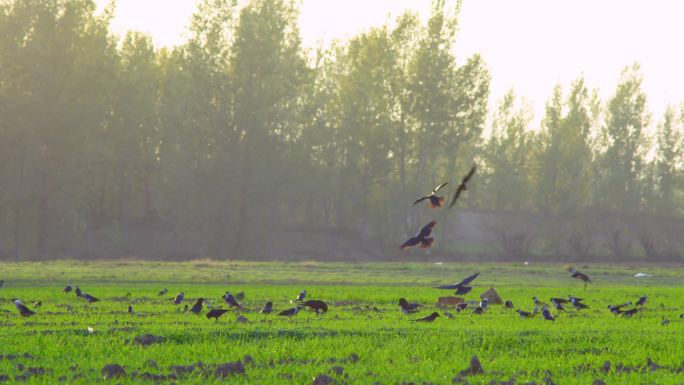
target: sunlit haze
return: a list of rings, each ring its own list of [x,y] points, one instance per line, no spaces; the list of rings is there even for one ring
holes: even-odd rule
[[[684,36],[684,24],[678,20],[684,12],[684,3],[676,1],[655,1],[647,3],[629,0],[554,2],[539,0],[510,1],[506,0],[477,1],[465,0],[460,17],[460,31],[455,47],[457,60],[461,63],[474,53],[482,53],[492,72],[491,99],[493,103],[512,87],[533,106],[537,123],[554,84],[561,83],[566,87],[583,72],[589,87],[598,88],[605,99],[613,93],[622,68],[636,61],[640,63],[645,77],[643,87],[648,96],[654,122],[660,120],[666,105],[684,102],[684,55],[678,47],[677,37]],[[301,0],[300,27],[304,44],[308,47],[326,44],[335,39],[344,39],[364,30],[393,20],[407,9],[416,10],[425,20],[430,10],[431,0]],[[157,46],[170,46],[182,43],[197,0],[118,0],[112,27],[120,35],[131,29],[144,32],[152,36]],[[101,7],[108,1],[97,0]]]

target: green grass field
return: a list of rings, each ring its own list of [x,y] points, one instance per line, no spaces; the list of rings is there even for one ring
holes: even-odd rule
[[[185,263],[64,261],[60,262],[0,264],[0,278],[6,281],[0,293],[0,382],[88,384],[99,383],[201,384],[210,383],[253,384],[313,384],[316,376],[323,385],[323,374],[337,384],[467,383],[564,384],[592,384],[597,378],[609,384],[684,384],[684,318],[684,266],[663,267],[590,265],[578,267],[595,281],[586,289],[559,265],[374,263],[366,264],[322,263],[270,263],[197,261]],[[437,297],[449,294],[431,286],[456,282],[476,271],[482,272],[467,299],[475,299],[492,285],[504,299],[511,299],[517,307],[531,312],[533,295],[547,302],[550,297],[582,296],[591,309],[558,314],[555,323],[539,317],[524,319],[500,306],[493,306],[484,314],[460,313],[453,319],[439,318],[432,324],[415,323],[410,320],[432,313]],[[218,322],[184,312],[169,299],[182,290],[190,307],[198,296],[210,299],[213,307],[225,307],[220,297],[227,290],[246,293],[241,314],[250,321],[238,324],[236,313],[226,313]],[[273,300],[276,312],[291,307],[290,300],[306,288],[309,298],[325,300],[331,309],[322,317],[305,310],[291,319],[257,313],[266,300]],[[643,311],[630,320],[611,315],[606,306],[637,299],[645,293],[650,297]],[[102,301],[90,305],[61,289],[69,281]],[[401,296],[427,307],[417,315],[403,315],[396,303]],[[472,356],[479,356],[485,375],[458,376],[468,366]],[[110,363],[125,367],[125,376],[105,380],[101,369]],[[30,318],[21,318],[10,299],[20,298],[37,313]],[[143,347],[134,338],[148,334],[163,337],[161,341]],[[222,370],[219,364],[241,362],[244,374],[237,370]],[[655,277],[642,280],[633,278],[635,272],[653,273]],[[169,288],[166,297],[156,296],[160,288]],[[126,314],[127,305],[132,305],[137,315]],[[41,300],[43,306],[36,308],[31,303]],[[658,366],[646,365],[648,357]],[[664,317],[672,322],[662,325]]]

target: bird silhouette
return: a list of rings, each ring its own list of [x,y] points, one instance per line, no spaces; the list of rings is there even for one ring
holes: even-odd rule
[[[410,303],[404,298],[400,298],[399,301],[399,305],[402,309],[403,314],[415,313],[418,311],[418,307],[422,307],[422,305],[415,303]]]
[[[438,312],[433,312],[433,313],[425,317],[419,318],[414,321],[416,322],[432,322],[439,316]]]
[[[13,301],[17,309],[22,317],[27,317],[31,316],[35,314],[35,312],[27,308],[22,301],[18,299],[14,299]]]
[[[300,305],[304,307],[308,307],[313,310],[318,314],[325,313],[328,311],[328,307],[326,303],[320,300],[310,300],[300,303]]]
[[[409,239],[400,246],[400,249],[404,249],[409,247],[420,246],[420,248],[429,248],[433,244],[434,238],[429,237],[433,229],[436,224],[436,221],[432,221],[424,226],[416,236]]]
[[[177,305],[178,305],[183,301],[184,297],[184,292],[180,292],[174,299],[174,304]]]
[[[555,319],[546,306],[544,308],[543,306],[542,312],[544,319],[550,321],[555,321]]]
[[[514,306],[511,300],[506,300],[504,305],[507,310],[513,309],[514,307]]]
[[[535,316],[536,314],[532,312],[526,312],[521,309],[518,309],[517,312],[519,314],[520,318],[531,318]]]
[[[647,299],[647,295],[643,295],[636,303],[635,305],[638,306],[642,306],[646,303]]]
[[[297,306],[296,307],[282,311],[283,312],[278,313],[279,316],[284,316],[291,317],[299,313],[300,308],[301,307]]]
[[[224,294],[224,296],[223,298],[227,305],[228,305],[232,308],[233,307],[241,308],[242,307],[237,301],[232,294],[228,291]]]
[[[68,283],[64,289],[63,288],[63,292],[67,293],[71,292],[73,288],[72,287],[71,283]]]
[[[204,298],[198,298],[197,300],[190,310],[193,313],[197,315],[202,311],[202,307],[204,300]]]
[[[588,275],[585,274],[577,270],[573,267],[571,270],[571,277],[580,280],[584,282],[584,286],[586,287],[588,283],[592,282]]]
[[[217,319],[229,310],[225,309],[211,309],[206,315],[207,318],[209,319],[213,318],[217,321],[219,320]]]
[[[273,311],[272,306],[273,305],[271,301],[268,301],[261,310],[260,313],[263,314],[269,314]]]
[[[303,289],[296,298],[296,301],[301,302],[299,301],[303,301],[306,297],[306,291],[307,290]]]
[[[127,311],[129,315],[134,315],[134,311],[132,306],[130,305],[128,305],[128,307]]]
[[[480,273],[478,272],[468,277],[457,283],[448,285],[443,285],[435,287],[436,289],[451,290],[456,289],[455,295],[461,295],[466,294],[472,290],[472,287],[466,286],[468,284],[478,277]]]
[[[435,208],[442,207],[446,197],[441,196],[437,196],[437,191],[444,187],[449,183],[445,182],[434,188],[432,192],[428,195],[422,197],[413,202],[413,206],[425,200],[429,200],[429,204],[431,208]]]
[[[77,297],[81,297],[82,293],[82,292],[79,286],[76,286],[75,291],[76,298]]]
[[[463,177],[461,182],[459,186],[457,188],[454,194],[451,202],[449,206],[449,208],[453,207],[455,204],[460,195],[463,191],[467,191],[467,184],[474,174],[476,170],[476,165],[473,165],[467,175]]]
[[[99,299],[92,296],[86,293],[82,293],[81,297],[85,299],[87,303],[93,303],[99,301]]]

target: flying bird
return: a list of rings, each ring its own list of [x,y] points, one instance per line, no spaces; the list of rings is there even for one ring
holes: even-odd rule
[[[189,310],[193,313],[197,315],[202,311],[202,307],[204,300],[204,298],[198,298],[193,307]]]
[[[162,289],[162,290],[158,292],[158,296],[163,296],[167,294],[168,290],[165,288]]]
[[[241,306],[234,297],[229,291],[227,291],[224,296],[224,298],[223,298],[227,305],[228,305],[232,308],[233,307],[241,308]]]
[[[416,236],[409,239],[400,246],[400,249],[404,249],[410,247],[418,246],[418,244],[420,248],[429,248],[433,244],[434,238],[429,237],[433,229],[437,222],[433,220],[422,228]]]
[[[581,298],[577,298],[570,296],[569,295],[569,300],[570,302],[575,308],[578,311],[582,309],[588,309],[589,307],[581,302],[582,299]]]
[[[207,318],[209,319],[213,318],[217,321],[220,316],[229,311],[230,310],[224,309],[211,309],[206,315]]]
[[[269,314],[273,311],[272,306],[273,305],[271,301],[268,301],[260,311],[261,314]]]
[[[478,272],[468,277],[457,283],[450,285],[444,285],[436,287],[438,289],[452,290],[453,289],[461,290],[463,288],[467,288],[469,289],[462,294],[464,294],[470,291],[471,287],[465,286],[467,285],[478,277],[480,273]]]
[[[458,198],[463,191],[467,191],[467,184],[474,174],[476,170],[476,165],[473,165],[468,174],[462,178],[461,184],[458,186],[455,192],[449,207],[450,208],[454,206]]]
[[[184,299],[184,292],[180,292],[174,299],[174,303],[175,305],[179,305]]]
[[[506,300],[505,303],[505,307],[508,311],[509,310],[514,308],[514,306],[511,300]]]
[[[422,197],[416,200],[413,204],[413,206],[425,200],[429,200],[430,207],[435,208],[442,207],[446,197],[441,196],[437,196],[437,191],[444,187],[449,183],[445,182],[434,188],[432,192],[428,195]]]
[[[402,309],[402,312],[405,314],[415,313],[418,312],[418,307],[422,307],[422,305],[415,303],[408,303],[406,299],[404,298],[400,298],[399,301],[399,305]]]
[[[587,283],[588,283],[592,282],[590,278],[585,274],[577,270],[573,267],[571,270],[571,277],[583,281],[586,288]]]
[[[438,312],[433,312],[433,313],[425,317],[419,318],[414,321],[416,322],[432,322],[439,316]]]
[[[63,292],[68,293],[72,291],[72,284],[70,283],[69,282],[63,290]]]
[[[295,315],[299,312],[300,308],[301,307],[297,306],[296,307],[282,311],[283,312],[278,313],[279,316],[284,316],[291,317]]]
[[[17,309],[22,317],[28,317],[34,314],[35,314],[35,312],[27,308],[22,301],[18,299],[14,299],[13,301]]]
[[[569,302],[566,300],[562,298],[551,298],[550,300],[553,306],[559,311],[565,311],[565,310],[562,305]]]
[[[310,301],[303,302],[299,305],[306,307],[308,307],[315,311],[318,314],[325,313],[328,311],[328,307],[326,303],[322,301],[318,300],[308,300]]]

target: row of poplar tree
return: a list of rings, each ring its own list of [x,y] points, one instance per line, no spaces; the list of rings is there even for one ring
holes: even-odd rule
[[[530,110],[511,91],[488,112],[490,75],[483,57],[455,58],[460,4],[435,0],[427,23],[411,12],[326,48],[308,49],[301,45],[296,0],[251,0],[239,7],[234,0],[202,0],[192,18],[187,41],[178,47],[156,49],[148,36],[133,32],[117,38],[110,29],[114,6],[97,13],[93,0],[12,0],[0,2],[0,254],[6,258],[106,255],[158,255],[184,248],[203,256],[247,258],[277,255],[272,240],[283,232],[319,233],[393,245],[415,231],[431,213],[407,205],[442,181],[455,182],[475,162],[479,167],[470,192],[459,206],[469,210],[536,212],[559,217],[593,210],[678,216],[682,207],[682,113],[673,107],[654,120],[649,113],[638,64],[625,69],[612,97],[603,101],[580,78],[567,86],[548,86],[552,92],[540,127],[532,127]]]

